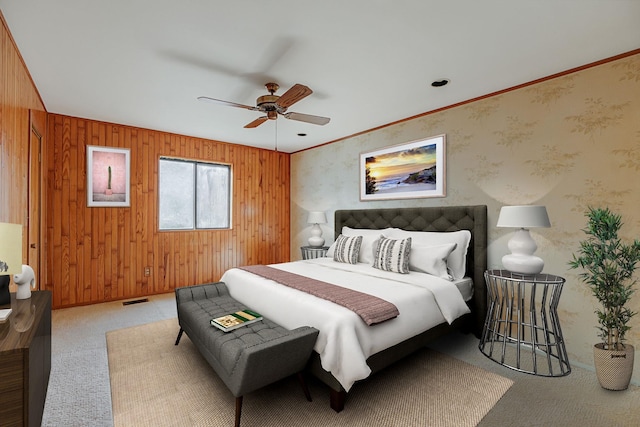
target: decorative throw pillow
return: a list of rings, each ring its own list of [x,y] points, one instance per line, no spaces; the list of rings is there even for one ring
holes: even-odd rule
[[[426,246],[434,246],[452,243],[457,245],[447,259],[447,265],[450,275],[456,280],[461,279],[465,276],[467,252],[471,237],[471,232],[468,230],[461,230],[453,232],[423,232],[407,231],[394,228],[384,235],[390,238],[401,239],[412,237],[413,243]]]
[[[390,239],[380,235],[377,245],[374,260],[373,267],[381,270],[395,272],[405,274],[409,274],[409,260],[411,248],[411,238],[399,240]]]
[[[416,244],[412,244],[409,262],[409,266],[410,270],[426,273],[438,277],[451,281],[454,278],[448,273],[447,264],[447,260],[449,256],[456,247],[455,243],[435,246],[425,246]]]
[[[335,242],[333,258],[336,262],[355,264],[358,262],[358,257],[362,241],[362,236],[356,236],[348,237],[341,234],[338,237]]]

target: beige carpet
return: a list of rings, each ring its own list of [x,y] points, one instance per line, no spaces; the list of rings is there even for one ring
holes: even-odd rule
[[[313,380],[308,381],[314,401],[307,402],[297,380],[292,377],[245,396],[242,417],[242,427],[323,426],[476,426],[513,383],[511,380],[434,351],[424,350],[355,386],[349,394],[344,412],[337,413],[329,408],[327,387]],[[184,334],[179,346],[173,346],[179,328],[176,318],[140,326],[108,332],[107,343],[114,421],[116,427],[143,426],[232,426],[234,418],[234,398]]]

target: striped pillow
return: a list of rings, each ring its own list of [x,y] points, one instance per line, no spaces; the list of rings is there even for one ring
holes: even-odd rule
[[[341,234],[336,240],[333,259],[337,262],[353,264],[357,264],[360,249],[362,242],[362,236],[356,236],[348,237]]]
[[[373,267],[381,270],[405,274],[409,274],[409,264],[411,245],[411,237],[401,240],[389,239],[383,236],[381,236],[378,242],[375,253]]]

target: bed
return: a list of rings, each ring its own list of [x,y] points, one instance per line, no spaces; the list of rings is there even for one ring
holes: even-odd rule
[[[290,329],[304,325],[316,327],[320,332],[308,370],[316,377],[329,386],[331,408],[341,412],[351,386],[424,346],[430,341],[456,329],[480,335],[486,312],[486,295],[483,275],[487,267],[487,210],[485,205],[473,206],[339,210],[335,212],[335,239],[343,241],[345,237],[363,235],[360,263],[336,263],[333,256],[273,265],[268,267],[283,273],[304,276],[360,291],[366,292],[391,302],[397,306],[400,315],[389,320],[369,326],[351,310],[284,285],[241,268],[230,269],[220,278],[228,287],[232,297],[281,325]],[[429,270],[429,275],[418,268],[406,274],[375,269],[369,265],[372,241],[369,236],[382,236],[399,241],[409,236],[413,238],[412,254],[419,253],[422,235],[433,236],[432,232],[438,232],[438,236],[467,236],[468,245],[452,244],[453,250],[441,249],[450,253],[448,262],[458,256],[464,277],[439,276]],[[437,246],[428,246],[430,254]],[[453,275],[450,267],[447,271]]]

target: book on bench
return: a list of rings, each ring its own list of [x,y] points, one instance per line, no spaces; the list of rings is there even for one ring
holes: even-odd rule
[[[239,311],[215,318],[211,319],[210,324],[226,332],[228,332],[243,326],[262,320],[263,318],[260,314],[250,310],[247,309]]]

